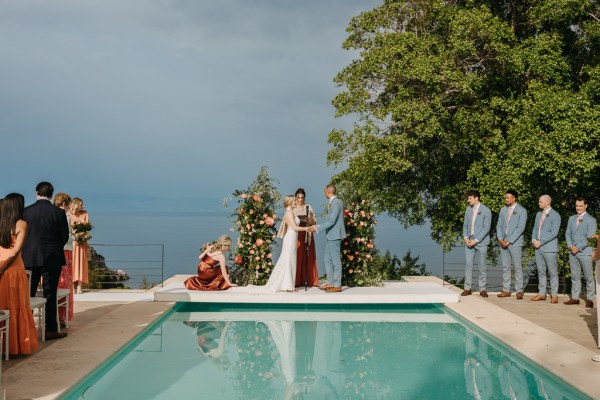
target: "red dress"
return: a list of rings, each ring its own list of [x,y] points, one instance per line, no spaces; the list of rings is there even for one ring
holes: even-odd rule
[[[231,287],[225,280],[218,262],[207,254],[205,254],[203,258],[199,261],[198,268],[198,275],[193,277],[188,278],[185,282],[185,287],[190,290],[214,291],[227,289]]]
[[[14,355],[19,354],[30,354],[38,349],[38,342],[37,333],[30,305],[29,283],[23,261],[20,252],[16,258],[0,277],[0,309],[6,309],[10,311],[9,353]],[[10,250],[0,247],[0,264],[8,258]],[[13,237],[13,247],[16,237]],[[0,351],[0,355],[4,354]]]
[[[295,287],[301,287],[305,285],[306,270],[308,273],[308,286],[319,286],[318,271],[316,256],[314,237],[311,237],[308,255],[308,266],[305,265],[306,255],[306,249],[305,238],[307,233],[302,231],[298,231],[297,248],[297,257]],[[304,227],[307,226],[306,216],[298,216],[301,219],[300,226]]]

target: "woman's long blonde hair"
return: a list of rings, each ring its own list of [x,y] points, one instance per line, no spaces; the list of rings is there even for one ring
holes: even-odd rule
[[[69,212],[74,215],[78,210],[76,209],[80,206],[83,207],[83,201],[82,199],[78,197],[75,197],[70,201],[69,206]]]
[[[204,244],[201,250],[203,252],[209,250],[210,252],[219,251],[225,251],[226,248],[230,247],[232,243],[232,239],[228,236],[226,235],[222,235],[216,240],[210,243],[208,243]]]

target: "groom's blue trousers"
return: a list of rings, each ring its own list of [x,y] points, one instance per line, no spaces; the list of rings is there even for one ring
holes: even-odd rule
[[[341,256],[340,252],[341,244],[341,239],[339,240],[327,240],[325,250],[325,265],[327,276],[327,282],[335,287],[341,287],[342,271]]]

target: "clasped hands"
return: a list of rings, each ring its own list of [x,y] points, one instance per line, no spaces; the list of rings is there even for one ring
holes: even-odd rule
[[[314,225],[307,228],[308,233],[309,232],[314,233],[317,231],[316,225]]]
[[[499,241],[500,245],[504,248],[507,248],[510,244],[510,242],[508,241],[502,240],[504,239],[500,239]]]

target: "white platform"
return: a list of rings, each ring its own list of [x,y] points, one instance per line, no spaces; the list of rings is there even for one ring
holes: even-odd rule
[[[411,282],[390,282],[381,287],[347,288],[338,293],[327,293],[317,288],[310,288],[306,292],[302,287],[293,293],[281,292],[273,294],[259,294],[253,293],[251,288],[233,288],[223,291],[199,291],[187,290],[184,286],[182,281],[168,285],[154,293],[154,301],[161,301],[223,303],[282,303],[305,304],[391,304],[458,303],[460,295],[436,283],[422,282],[417,283]]]

